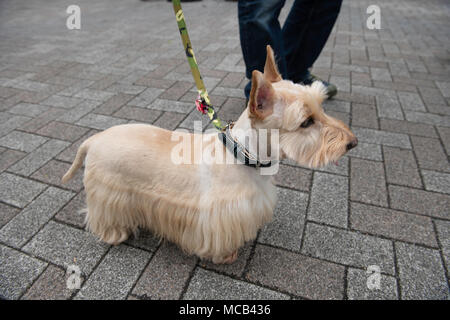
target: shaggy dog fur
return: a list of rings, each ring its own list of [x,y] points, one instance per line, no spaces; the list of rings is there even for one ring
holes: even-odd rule
[[[178,136],[189,142],[187,146],[194,150],[201,148],[210,150],[205,159],[199,161],[190,155],[191,162],[178,164],[173,162],[173,150],[180,146],[173,138],[173,132],[149,125],[139,124],[127,124],[110,128],[91,137],[82,143],[71,167],[62,180],[68,181],[85,160],[84,184],[87,197],[86,227],[105,242],[116,245],[124,241],[139,228],[149,229],[156,235],[177,244],[188,253],[211,260],[215,263],[230,263],[236,259],[238,249],[246,242],[255,238],[259,229],[271,220],[276,201],[276,189],[270,176],[260,174],[259,170],[242,165],[224,164],[217,160],[229,152],[218,139],[217,133],[201,135],[177,132]],[[323,84],[316,82],[309,86],[302,86],[282,79],[276,67],[272,50],[268,45],[264,73],[255,70],[252,75],[252,88],[248,106],[233,127],[232,132],[235,138],[242,143],[248,139],[250,151],[257,149],[259,129],[274,129],[279,131],[279,141],[276,145],[276,154],[282,158],[289,158],[304,166],[318,167],[337,160],[358,142],[355,137],[344,123],[325,114],[321,106],[325,96]]]

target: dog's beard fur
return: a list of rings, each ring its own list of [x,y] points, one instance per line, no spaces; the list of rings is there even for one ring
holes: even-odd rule
[[[86,217],[87,228],[107,243],[119,244],[140,228],[150,229],[155,235],[176,243],[188,253],[209,259],[216,263],[231,262],[235,259],[237,250],[247,241],[255,239],[258,229],[271,220],[276,200],[276,189],[270,176],[260,175],[257,170],[241,165],[232,165],[213,163],[174,164],[170,157],[175,144],[171,139],[171,132],[154,126],[137,124],[129,124],[110,128],[88,139],[81,145],[72,166],[63,178],[63,182],[70,179],[86,158],[84,182],[88,207]],[[268,54],[264,74],[254,70],[252,81],[252,91],[248,107],[235,124],[235,128],[244,127],[275,129],[280,131],[279,153],[305,166],[316,167],[338,159],[346,152],[346,146],[355,138],[347,126],[340,121],[325,115],[320,105],[325,97],[323,86],[316,82],[310,87],[300,86],[281,79],[274,62],[272,50],[268,46]],[[200,143],[204,146],[217,139],[217,135],[200,138]],[[307,128],[300,127],[308,117],[314,117],[314,124]],[[211,157],[227,152],[224,146],[219,144],[221,150],[212,150]]]

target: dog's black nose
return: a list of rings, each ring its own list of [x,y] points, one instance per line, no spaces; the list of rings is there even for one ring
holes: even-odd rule
[[[358,139],[356,137],[355,139],[351,141],[351,142],[347,144],[346,149],[347,147],[347,151],[348,151],[356,147],[358,143]]]

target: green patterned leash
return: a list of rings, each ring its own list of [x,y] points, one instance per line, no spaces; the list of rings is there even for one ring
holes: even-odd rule
[[[198,65],[195,57],[187,30],[183,12],[181,7],[180,0],[172,0],[174,10],[179,30],[182,40],[183,45],[191,70],[199,95],[195,103],[198,110],[204,114],[208,114],[209,117],[215,127],[220,131],[224,131],[227,126],[223,124],[217,116],[217,114],[212,106],[211,106],[209,97],[203,81],[199,71]]]

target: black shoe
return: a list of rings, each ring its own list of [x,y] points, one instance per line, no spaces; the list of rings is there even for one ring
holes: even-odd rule
[[[337,88],[335,85],[328,82],[319,78],[316,76],[310,73],[306,79],[300,82],[299,83],[299,84],[306,85],[310,85],[315,81],[320,81],[325,86],[326,90],[327,98],[329,99],[331,98],[337,94]]]

